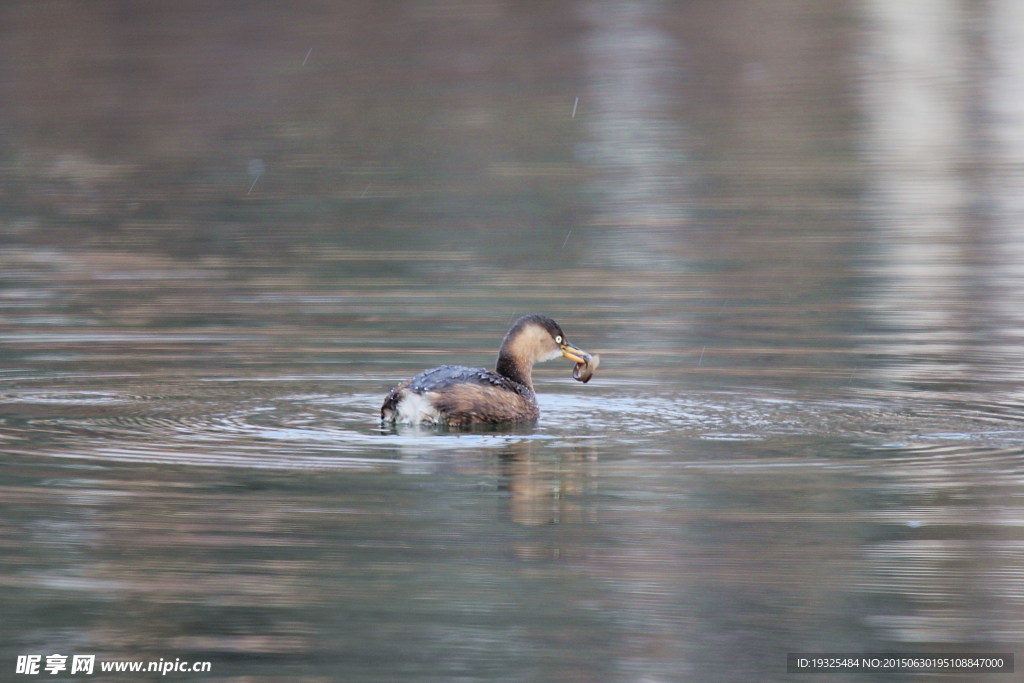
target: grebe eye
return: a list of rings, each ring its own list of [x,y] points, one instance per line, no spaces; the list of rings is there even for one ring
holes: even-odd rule
[[[562,342],[563,341],[561,336],[559,335],[555,337],[556,344],[557,343],[561,344]]]

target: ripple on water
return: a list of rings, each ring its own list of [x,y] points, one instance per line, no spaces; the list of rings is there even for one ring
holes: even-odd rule
[[[151,383],[167,389],[160,397],[128,389],[21,390],[3,395],[5,407],[0,437],[17,452],[69,458],[279,469],[334,469],[390,467],[398,460],[506,447],[509,443],[527,440],[552,444],[596,441],[671,453],[678,440],[755,441],[780,436],[809,436],[851,439],[891,449],[894,457],[913,457],[912,443],[972,445],[1013,451],[1024,447],[1024,430],[1019,419],[984,406],[953,418],[953,411],[941,406],[875,397],[836,400],[736,391],[642,394],[638,386],[609,382],[597,390],[542,393],[540,400],[544,418],[536,425],[466,432],[411,428],[381,428],[376,419],[382,390],[368,391],[365,378],[288,378],[279,382],[243,380],[193,384]],[[330,391],[296,390],[329,380]],[[930,446],[929,459],[942,460],[941,453]]]

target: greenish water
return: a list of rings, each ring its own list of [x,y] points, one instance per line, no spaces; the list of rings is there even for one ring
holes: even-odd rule
[[[0,667],[11,675],[19,655],[88,654],[108,660],[211,661],[208,674],[96,674],[80,680],[370,681],[385,680],[785,680],[786,652],[1015,652],[1024,633],[1024,409],[1021,131],[1012,7],[937,13],[907,25],[902,8],[829,2],[803,8],[726,2],[707,7],[652,3],[373,3],[148,7],[14,2],[1,8],[0,214],[0,582],[4,592]],[[461,433],[380,426],[377,412],[388,388],[422,369],[444,363],[489,366],[511,320],[534,310],[556,318],[574,343],[603,357],[599,373],[585,386],[570,379],[571,363],[552,361],[534,373],[543,415],[536,425]]]

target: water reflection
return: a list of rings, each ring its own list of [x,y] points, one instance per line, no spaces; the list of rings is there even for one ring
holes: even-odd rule
[[[698,4],[605,1],[581,3],[360,3],[267,11],[150,7],[113,12],[64,3],[4,3],[0,161],[0,462],[3,466],[0,582],[5,588],[4,662],[29,652],[213,660],[217,677],[247,679],[777,680],[787,651],[1013,650],[1022,641],[1020,528],[1024,441],[1018,348],[1022,330],[1020,3]],[[511,318],[543,310],[604,357],[600,375],[583,387],[557,369],[537,369],[543,419],[523,428],[473,432],[381,428],[376,415],[387,387],[423,368],[450,362],[487,366]]]
[[[675,114],[682,77],[681,46],[657,23],[658,9],[654,3],[595,2],[584,5],[584,15],[591,27],[585,44],[589,87],[584,98],[580,119],[587,127],[590,141],[579,150],[584,161],[599,172],[595,184],[596,223],[613,226],[612,242],[599,252],[601,260],[648,268],[677,266],[665,253],[687,221],[688,188],[694,171],[687,154],[686,138]]]
[[[997,642],[1014,642],[1018,640],[1020,554],[1017,536],[1022,520],[1009,496],[1014,485],[1007,483],[1020,480],[1019,449],[1001,450],[979,449],[968,454],[952,446],[923,444],[898,449],[883,474],[886,480],[881,487],[889,501],[873,513],[879,520],[891,526],[894,532],[889,538],[868,544],[865,550],[871,571],[858,588],[879,604],[865,622],[897,641],[907,643],[955,642],[985,646]],[[951,513],[948,500],[971,501],[970,507]]]
[[[502,480],[498,489],[507,493],[509,518],[518,524],[531,526],[549,524],[577,524],[588,520],[588,516],[581,505],[592,498],[596,489],[595,466],[597,451],[596,447],[560,449],[555,451],[559,457],[554,463],[545,458],[551,455],[546,451],[535,454],[532,442],[525,440],[512,445],[500,459]],[[532,557],[543,550],[523,547],[516,552],[521,557]],[[561,554],[561,548],[552,550],[557,557]]]
[[[869,42],[865,48],[864,108],[866,125],[865,152],[872,171],[871,192],[878,205],[873,219],[877,236],[873,261],[882,276],[869,304],[883,325],[899,332],[890,338],[900,354],[914,361],[889,364],[881,371],[890,378],[923,386],[969,385],[982,377],[993,380],[1020,378],[1007,341],[1021,335],[1020,317],[1009,313],[1005,301],[1019,299],[1024,284],[1018,274],[1019,230],[1004,223],[1006,202],[999,198],[1011,186],[1017,193],[1021,184],[1004,155],[1013,155],[1011,139],[1020,136],[1024,121],[1004,115],[1016,97],[1011,63],[1014,53],[1006,41],[1005,7],[991,6],[977,18],[981,36],[972,35],[962,20],[969,11],[954,3],[922,22],[913,2],[894,6],[878,3],[868,6]],[[984,83],[975,86],[971,78],[980,60],[991,61]]]

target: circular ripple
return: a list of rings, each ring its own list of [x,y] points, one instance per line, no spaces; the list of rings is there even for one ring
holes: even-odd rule
[[[159,395],[144,392],[141,382],[118,389],[75,387],[7,392],[0,438],[6,447],[20,453],[64,458],[284,469],[384,467],[411,457],[505,448],[510,443],[526,440],[549,443],[614,443],[626,448],[670,450],[676,438],[724,441],[748,441],[795,435],[873,443],[880,449],[911,444],[969,445],[1001,452],[1024,449],[1024,424],[1007,405],[989,400],[966,410],[961,406],[882,395],[831,400],[727,391],[674,395],[661,391],[654,395],[633,384],[608,382],[598,388],[541,394],[543,416],[539,424],[466,432],[411,428],[382,428],[376,414],[383,394],[378,382],[359,377],[306,378],[290,377],[277,381],[244,379],[186,383],[169,378],[144,383],[145,387],[163,386]]]

